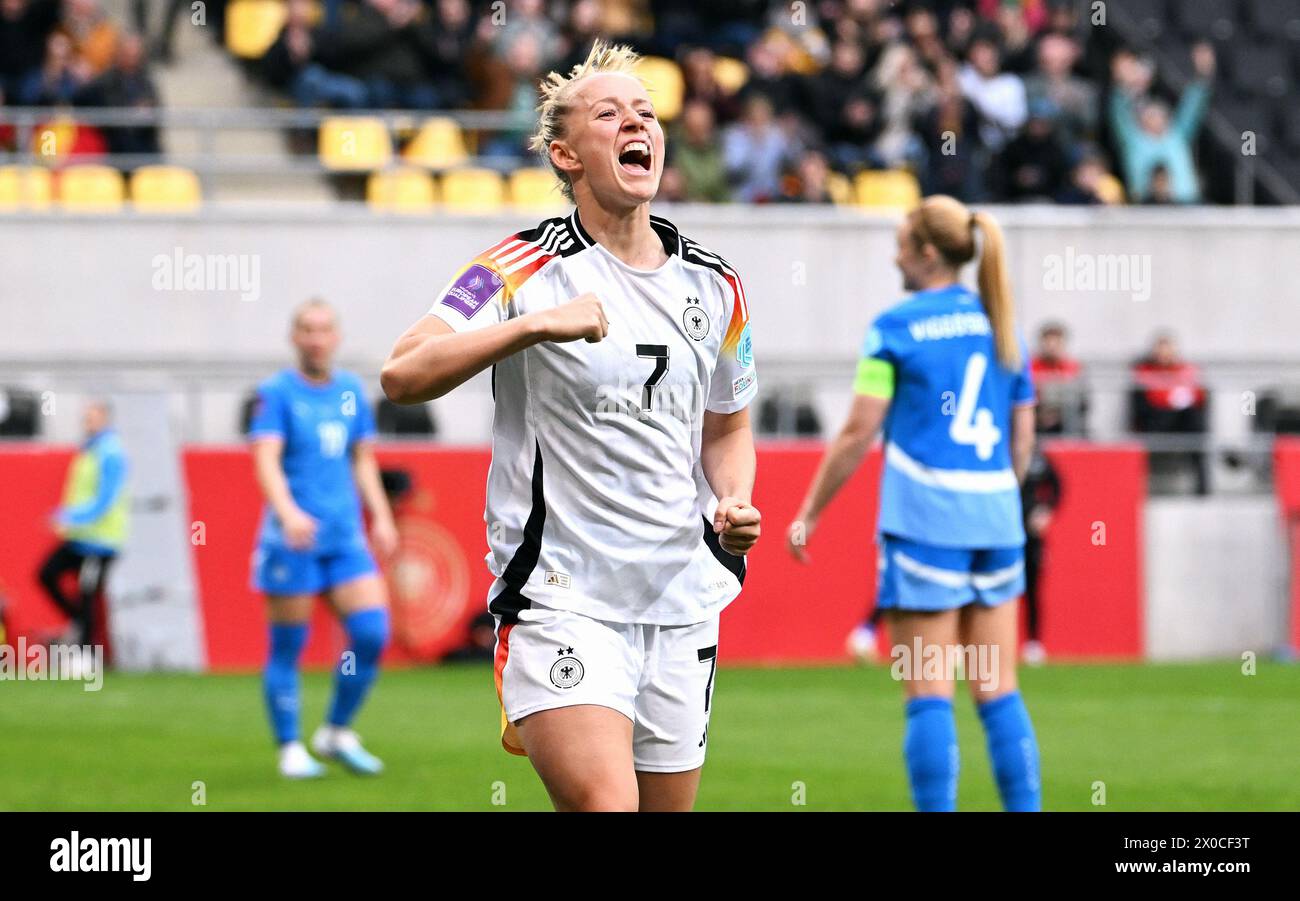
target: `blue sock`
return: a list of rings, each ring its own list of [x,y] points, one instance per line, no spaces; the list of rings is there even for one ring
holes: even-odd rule
[[[349,649],[336,672],[335,690],[328,717],[329,724],[338,727],[349,726],[362,704],[379,671],[379,661],[389,635],[388,609],[380,607],[354,612],[344,619],[343,624],[350,641]]]
[[[907,723],[904,741],[904,751],[915,808],[923,812],[955,811],[956,807],[959,760],[955,720],[951,699],[935,697],[913,698],[906,706]]]
[[[1037,811],[1041,809],[1041,790],[1038,747],[1029,715],[1019,692],[1014,692],[979,706],[978,710],[986,733],[988,750],[1004,807],[1008,811]]]
[[[299,739],[299,659],[308,634],[308,623],[272,623],[270,627],[270,653],[263,680],[264,696],[273,732],[278,743],[282,744]]]

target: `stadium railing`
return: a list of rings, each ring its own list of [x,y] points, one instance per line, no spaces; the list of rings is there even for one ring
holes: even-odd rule
[[[187,167],[197,174],[208,199],[214,179],[221,176],[256,175],[317,178],[339,173],[316,153],[290,153],[267,154],[232,152],[218,148],[220,134],[235,132],[315,131],[326,121],[344,119],[377,119],[392,136],[415,138],[423,124],[434,118],[454,122],[465,136],[479,132],[528,131],[535,125],[530,114],[481,110],[427,111],[393,110],[328,110],[285,108],[176,108],[0,107],[0,126],[13,126],[16,151],[0,153],[0,165],[56,165],[64,162],[60,153],[44,154],[37,139],[39,128],[71,122],[99,128],[158,127],[171,136],[186,132],[197,135],[197,152],[146,154],[108,154],[96,156],[93,161],[128,171],[143,165],[169,165]],[[1300,193],[1275,166],[1258,156],[1236,153],[1234,191],[1238,205],[1250,205],[1259,185],[1270,195],[1292,204],[1300,204]],[[493,169],[506,174],[528,163],[515,156],[478,155],[471,145],[463,159],[456,159],[448,168],[463,166]],[[1217,142],[1225,147],[1240,148],[1241,132],[1221,114],[1210,109],[1205,122]],[[395,155],[392,163],[408,162]],[[420,158],[408,161],[420,166]],[[362,166],[357,172],[373,171]]]

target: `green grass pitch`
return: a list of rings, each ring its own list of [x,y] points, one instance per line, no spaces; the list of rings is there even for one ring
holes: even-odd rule
[[[108,675],[99,693],[70,682],[0,683],[0,810],[548,810],[546,795],[528,763],[499,749],[497,705],[488,667],[466,665],[385,672],[357,726],[370,748],[385,760],[389,771],[375,779],[357,779],[332,766],[327,779],[292,784],[277,777],[256,676]],[[1189,665],[1054,665],[1023,673],[1022,685],[1040,739],[1046,808],[1057,810],[1300,810],[1300,667],[1261,663],[1257,675],[1243,675],[1239,664],[1225,663]],[[901,756],[901,692],[884,667],[751,668],[723,667],[718,677],[709,751],[698,806],[702,810],[909,810]],[[999,809],[979,726],[967,695],[957,705],[962,754],[960,807],[969,810]],[[304,677],[304,732],[308,735],[323,714],[330,687],[326,673]],[[1105,806],[1094,805],[1095,783],[1104,783]],[[206,805],[192,803],[201,791]]]

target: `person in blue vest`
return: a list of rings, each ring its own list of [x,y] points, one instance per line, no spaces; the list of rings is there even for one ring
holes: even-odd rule
[[[61,643],[84,646],[94,641],[96,603],[105,586],[109,568],[119,555],[128,535],[130,495],[128,485],[129,463],[121,441],[111,424],[111,407],[107,400],[93,399],[83,407],[84,439],[68,470],[61,505],[53,517],[53,527],[62,540],[39,569],[38,580],[54,604],[69,618],[70,626]],[[77,591],[68,591],[66,585],[69,574],[76,574]]]

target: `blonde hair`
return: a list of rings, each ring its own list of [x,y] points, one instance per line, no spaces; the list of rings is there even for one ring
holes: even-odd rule
[[[571,183],[566,173],[556,167],[550,156],[549,149],[552,142],[566,137],[565,116],[570,110],[577,83],[588,76],[609,73],[620,73],[633,76],[641,57],[628,45],[613,45],[597,38],[584,62],[574,66],[567,75],[553,71],[547,74],[540,84],[542,101],[538,108],[539,119],[537,130],[531,138],[529,144],[530,149],[539,154],[552,169],[560,181],[563,194],[571,202],[575,200]]]
[[[293,310],[290,322],[292,330],[297,329],[301,324],[302,319],[307,312],[318,309],[328,311],[335,324],[338,325],[338,314],[332,305],[322,298],[318,297],[311,297],[298,304]]]
[[[984,309],[992,328],[999,362],[1007,369],[1016,370],[1021,366],[1021,354],[1014,321],[1014,304],[1006,261],[1005,241],[1002,229],[992,215],[986,212],[972,212],[958,200],[943,194],[926,198],[909,215],[913,236],[919,246],[932,245],[948,265],[958,269],[973,260],[977,249],[975,233],[977,229],[983,233],[983,247],[978,270],[978,285]]]

